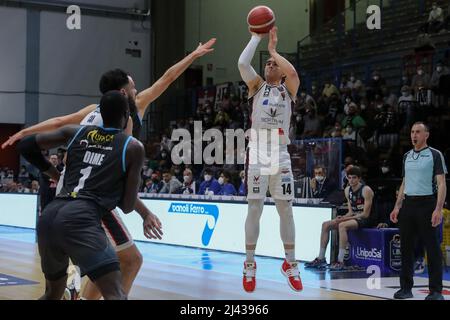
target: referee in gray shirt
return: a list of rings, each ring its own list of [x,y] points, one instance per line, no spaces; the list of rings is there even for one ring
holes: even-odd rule
[[[402,266],[400,276],[401,289],[394,294],[394,299],[405,299],[413,297],[412,293],[414,268],[414,250],[417,238],[421,239],[425,246],[428,258],[429,287],[430,293],[425,300],[443,300],[442,291],[442,255],[439,240],[439,228],[443,218],[443,207],[446,195],[446,186],[445,177],[447,170],[443,156],[441,152],[428,146],[429,129],[423,122],[416,122],[411,129],[411,138],[414,148],[405,154],[403,160],[403,179],[395,206],[390,216],[391,221],[395,223],[399,222],[401,245],[401,258]]]

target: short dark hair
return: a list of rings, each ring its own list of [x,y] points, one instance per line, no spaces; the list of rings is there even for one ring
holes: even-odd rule
[[[362,174],[362,172],[360,168],[361,167],[355,166],[354,166],[348,170],[347,173],[348,176],[353,175],[358,177],[361,178]]]
[[[164,169],[162,172],[163,176],[165,174],[171,174],[169,175],[173,176],[173,174],[171,170],[169,169]]]
[[[210,168],[205,168],[204,173],[204,174],[208,174],[213,175],[213,170]]]
[[[229,171],[225,170],[223,171],[222,172],[222,173],[226,179],[227,178],[230,182],[231,179],[231,175]]]
[[[421,121],[417,121],[419,122],[415,122],[413,125],[413,126],[418,125],[423,125],[425,127],[425,131],[428,132],[429,132],[429,128],[427,124]]]
[[[326,169],[323,165],[316,165],[314,168],[314,170],[322,169],[325,174],[327,170]]]
[[[105,127],[118,127],[121,121],[129,112],[129,107],[127,98],[118,91],[109,91],[102,96],[100,103],[100,110],[101,114]]]
[[[102,76],[99,83],[99,88],[102,94],[104,94],[109,91],[115,90],[119,90],[125,87],[129,82],[128,74],[124,71],[120,69],[116,69],[105,72]]]

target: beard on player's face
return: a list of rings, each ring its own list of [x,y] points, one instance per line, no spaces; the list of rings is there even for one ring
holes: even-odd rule
[[[137,108],[135,98],[129,95],[127,97],[128,99],[129,109],[132,114],[137,112]]]

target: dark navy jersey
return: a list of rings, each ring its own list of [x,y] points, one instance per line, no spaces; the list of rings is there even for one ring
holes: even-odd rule
[[[68,146],[66,168],[63,186],[61,191],[58,197],[63,198],[69,197],[93,200],[105,209],[110,210],[114,209],[120,202],[124,192],[126,165],[125,161],[126,157],[126,148],[128,144],[133,138],[128,136],[118,129],[98,127],[99,126],[87,126],[81,127]]]
[[[363,190],[365,186],[363,183],[360,188],[358,190],[354,191],[353,191],[352,187],[349,187],[349,199],[352,210],[354,214],[359,214],[363,212],[364,208],[365,200],[363,196]]]

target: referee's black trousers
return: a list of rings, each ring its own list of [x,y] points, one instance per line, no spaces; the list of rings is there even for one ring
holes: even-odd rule
[[[432,227],[431,218],[436,205],[436,198],[432,197],[426,198],[406,198],[398,217],[400,230],[401,244],[401,258],[402,266],[400,276],[400,284],[402,289],[411,290],[413,286],[414,266],[415,260],[414,251],[417,240],[417,238],[421,239],[425,247],[427,253],[429,282],[429,288],[431,292],[442,292],[442,255],[440,247],[438,227]]]

